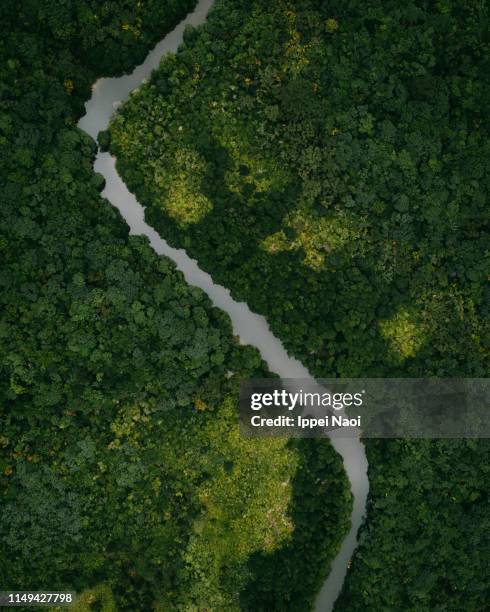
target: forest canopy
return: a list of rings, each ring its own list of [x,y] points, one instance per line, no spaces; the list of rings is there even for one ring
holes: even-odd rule
[[[233,296],[267,317],[272,330],[316,377],[485,377],[489,370],[489,158],[490,59],[488,3],[472,0],[457,2],[333,0],[269,1],[220,0],[201,29],[188,29],[179,54],[165,58],[149,83],[133,94],[118,113],[104,137],[128,186],[146,208],[146,218],[172,245],[185,248],[218,283],[230,288]],[[490,447],[485,441],[367,441],[371,490],[367,519],[338,610],[481,610],[487,605],[490,586],[486,565],[490,557],[488,496]]]
[[[188,285],[170,260],[156,255],[144,238],[131,236],[117,211],[100,196],[104,179],[92,170],[97,145],[75,126],[96,77],[128,71],[195,3],[183,1],[35,1],[1,3],[0,12],[5,35],[0,44],[0,123],[2,202],[0,245],[0,515],[0,570],[2,588],[72,590],[80,593],[77,610],[261,609],[260,593],[267,592],[282,609],[305,610],[310,605],[349,526],[351,500],[341,459],[327,442],[297,444],[239,439],[236,423],[237,384],[241,377],[270,375],[256,350],[237,343],[228,316],[213,306],[203,292]],[[270,584],[273,565],[279,557],[285,579],[276,586]]]

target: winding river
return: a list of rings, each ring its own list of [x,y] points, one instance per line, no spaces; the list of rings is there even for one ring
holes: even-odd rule
[[[118,209],[128,224],[132,234],[147,236],[156,252],[172,259],[183,273],[187,282],[204,290],[216,306],[227,312],[231,319],[234,333],[239,336],[241,342],[252,345],[258,349],[271,370],[285,378],[312,378],[307,369],[297,360],[289,356],[282,344],[270,331],[266,319],[250,311],[246,304],[234,301],[225,287],[214,284],[210,276],[199,268],[196,261],[190,258],[184,250],[171,248],[145,221],[143,208],[128,190],[115,170],[115,159],[109,154],[98,152],[93,169],[105,177],[105,188],[102,195]],[[214,0],[201,0],[193,11],[149,53],[145,61],[130,74],[117,78],[106,78],[98,80],[93,87],[91,99],[86,103],[86,113],[79,121],[79,127],[95,139],[99,131],[107,129],[111,115],[133,90],[143,83],[153,70],[158,67],[162,55],[169,52],[175,53],[182,40],[184,28],[189,24],[196,26],[204,22]],[[349,479],[354,501],[350,530],[331,566],[330,572],[323,585],[316,602],[316,610],[323,612],[331,610],[340,591],[347,571],[348,563],[357,544],[357,532],[364,514],[369,486],[367,475],[367,463],[364,446],[357,438],[332,438],[331,442],[343,459],[345,469]]]

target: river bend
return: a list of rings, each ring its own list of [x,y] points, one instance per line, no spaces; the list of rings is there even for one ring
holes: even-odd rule
[[[252,312],[245,303],[234,301],[227,289],[214,283],[210,275],[201,270],[196,261],[190,258],[184,250],[170,247],[144,219],[144,209],[128,190],[115,169],[115,159],[109,154],[98,151],[93,168],[105,178],[105,186],[102,195],[118,209],[130,227],[130,234],[147,236],[155,251],[172,259],[189,284],[197,286],[207,293],[214,305],[227,312],[231,319],[234,331],[242,343],[250,344],[258,349],[271,370],[283,378],[311,378],[310,373],[299,361],[289,356],[281,342],[271,332],[265,318]],[[167,53],[175,53],[182,40],[185,26],[189,24],[196,26],[204,22],[214,0],[201,0],[194,11],[188,15],[175,29],[162,39],[148,55],[143,63],[135,68],[131,74],[116,78],[101,78],[92,87],[92,96],[86,104],[86,113],[77,125],[95,139],[99,131],[107,129],[112,114],[134,89],[141,85],[158,65],[162,56]],[[351,518],[351,528],[344,540],[316,600],[316,611],[327,612],[331,610],[340,591],[347,571],[349,561],[357,544],[357,532],[364,516],[369,486],[367,475],[367,460],[363,444],[357,438],[332,438],[331,442],[337,452],[342,456],[345,469],[349,479],[354,503]]]

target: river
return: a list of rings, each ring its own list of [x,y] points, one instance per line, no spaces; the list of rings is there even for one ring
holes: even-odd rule
[[[183,249],[173,249],[144,221],[144,209],[128,190],[115,169],[115,159],[109,154],[98,151],[93,169],[105,177],[105,186],[102,195],[118,209],[130,227],[131,234],[147,236],[156,252],[172,259],[183,273],[187,282],[200,288],[207,293],[214,305],[227,312],[231,319],[234,332],[242,342],[256,347],[271,370],[284,378],[311,378],[310,373],[299,361],[289,356],[281,342],[271,332],[265,318],[252,312],[246,304],[234,301],[226,288],[215,284],[210,276],[199,268],[196,261],[190,258]],[[204,22],[214,0],[201,0],[194,11],[187,16],[175,29],[162,39],[148,55],[143,63],[135,68],[131,74],[116,78],[101,78],[92,87],[92,96],[86,104],[86,112],[77,125],[95,139],[99,131],[107,129],[112,114],[134,89],[141,85],[154,69],[158,67],[162,55],[169,52],[175,53],[182,40],[184,28],[188,23],[196,26]],[[356,438],[332,438],[331,442],[337,452],[342,456],[345,469],[349,479],[354,502],[351,518],[351,529],[343,541],[339,552],[332,563],[330,572],[317,597],[315,609],[319,612],[331,611],[343,584],[349,562],[357,543],[357,532],[364,516],[369,486],[367,475],[367,461],[363,444]]]

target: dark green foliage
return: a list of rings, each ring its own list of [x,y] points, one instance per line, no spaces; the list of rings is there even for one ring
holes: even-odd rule
[[[321,448],[331,470],[308,460],[305,450],[278,440],[265,442],[240,440],[236,424],[237,383],[240,377],[268,375],[258,352],[235,341],[227,315],[213,307],[203,292],[187,285],[170,260],[157,256],[142,237],[128,237],[128,229],[115,209],[99,196],[104,180],[92,170],[96,144],[74,125],[97,75],[119,73],[141,60],[151,44],[185,14],[193,2],[2,2],[0,9],[5,36],[0,47],[0,126],[2,202],[0,289],[0,569],[2,589],[72,589],[82,593],[78,610],[236,609],[240,590],[251,581],[250,555],[284,546],[296,531],[297,498],[293,495],[300,465],[324,478],[321,519],[337,525],[320,542],[316,580],[323,576],[347,528],[350,501],[340,459],[326,442]],[[305,548],[311,545],[312,531],[302,533]]]
[[[405,610],[427,612],[458,611],[479,612],[485,609],[490,596],[488,565],[490,558],[490,522],[489,505],[490,477],[488,444],[474,441],[439,440],[435,441],[394,441],[389,444],[371,441],[369,445],[371,500],[369,510],[370,520],[360,531],[360,544],[343,592],[335,609],[344,612],[376,612],[380,610]]]
[[[490,67],[488,4],[475,0],[456,2],[277,1],[219,1],[204,29],[188,32],[185,48],[162,64],[151,81],[121,109],[111,126],[111,146],[124,179],[146,207],[147,220],[174,245],[185,247],[214,278],[268,319],[274,334],[319,377],[487,376],[489,369],[489,316],[488,270],[490,243],[488,230]],[[489,444],[367,442],[372,491],[369,519],[339,606],[340,610],[459,610],[464,600],[472,611],[488,605],[488,548],[482,537],[488,521],[487,495],[446,498],[444,491],[458,485],[458,470],[476,469],[479,490],[488,490]],[[415,485],[419,473],[427,474],[428,490]],[[423,523],[414,508],[425,503],[428,511]],[[454,527],[465,515],[474,517],[459,530]]]
[[[100,150],[104,152],[108,151],[108,150],[110,146],[110,135],[109,131],[105,130],[100,132],[99,133],[97,139]]]

